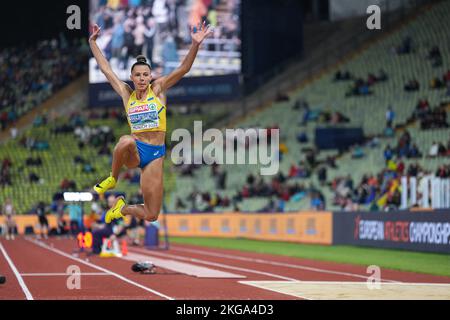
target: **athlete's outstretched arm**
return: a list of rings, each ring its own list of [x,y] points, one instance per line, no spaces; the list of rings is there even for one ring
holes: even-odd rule
[[[203,24],[199,25],[197,32],[194,33],[194,27],[191,27],[191,33],[192,43],[187,55],[184,59],[181,65],[170,74],[159,79],[155,81],[154,85],[161,88],[160,89],[163,93],[169,88],[175,85],[183,76],[189,72],[196,57],[199,48],[204,39],[212,34],[213,32],[209,26],[205,26],[205,21]],[[159,93],[155,92],[157,95]]]
[[[89,39],[89,44],[94,57],[98,64],[100,69],[114,89],[122,98],[124,100],[128,100],[129,95],[132,91],[131,87],[127,84],[119,79],[110,66],[108,61],[104,56],[97,44],[96,41],[100,33],[100,28],[98,25],[94,25],[93,32]]]

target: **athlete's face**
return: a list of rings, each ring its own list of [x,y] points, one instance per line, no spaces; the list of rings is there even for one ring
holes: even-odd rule
[[[137,65],[133,70],[131,75],[130,78],[133,82],[136,89],[137,90],[145,90],[150,83],[151,79],[152,79],[151,72],[150,68],[148,66],[144,65]]]

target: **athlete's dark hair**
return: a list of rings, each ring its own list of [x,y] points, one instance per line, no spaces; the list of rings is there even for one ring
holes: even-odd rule
[[[149,63],[147,63],[147,60],[145,56],[141,55],[140,55],[136,58],[137,62],[134,63],[131,69],[131,72],[133,72],[133,71],[135,67],[135,66],[140,65],[145,65],[149,67],[151,71],[151,67]]]

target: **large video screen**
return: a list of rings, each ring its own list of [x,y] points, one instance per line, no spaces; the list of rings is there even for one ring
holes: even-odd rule
[[[151,65],[154,78],[166,75],[178,67],[187,53],[191,43],[190,26],[198,25],[202,20],[213,27],[214,32],[212,36],[205,40],[187,77],[198,77],[240,74],[241,70],[240,8],[240,0],[90,0],[90,27],[97,23],[103,30],[97,42],[115,72],[121,80],[128,81],[131,67],[138,55],[143,54]],[[91,84],[104,83],[108,81],[100,71],[93,56],[90,60],[89,75]]]

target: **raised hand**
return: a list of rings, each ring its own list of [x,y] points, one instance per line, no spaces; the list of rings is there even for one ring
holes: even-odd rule
[[[100,34],[101,29],[96,23],[93,27],[93,32],[90,37],[89,40],[90,41],[96,41],[98,37]]]
[[[201,22],[197,27],[191,26],[191,34],[192,42],[195,44],[201,44],[204,39],[213,34],[213,31],[210,25],[206,26],[205,27],[206,23],[204,20],[203,25]]]

